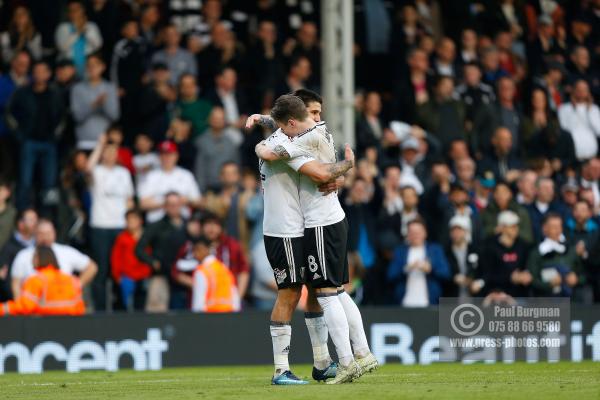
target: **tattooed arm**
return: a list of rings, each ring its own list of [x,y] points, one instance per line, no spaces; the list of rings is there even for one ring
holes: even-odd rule
[[[311,161],[304,164],[299,170],[299,172],[309,177],[313,181],[318,184],[322,184],[336,179],[344,174],[354,166],[354,154],[349,145],[346,145],[345,152],[345,159],[336,163],[324,164],[317,161]]]
[[[261,141],[260,143],[255,146],[255,151],[257,156],[261,159],[267,161],[274,161],[284,159],[289,159],[290,155],[282,145],[277,145],[272,149],[267,146],[265,141]]]
[[[255,125],[259,125],[271,131],[274,131],[278,129],[278,127],[274,120],[268,115],[254,114],[247,118],[246,129],[252,129]]]

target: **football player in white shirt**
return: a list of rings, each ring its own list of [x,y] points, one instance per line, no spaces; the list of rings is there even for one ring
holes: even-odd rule
[[[165,214],[164,207],[166,194],[174,192],[179,194],[186,207],[182,207],[182,213],[185,218],[190,216],[190,207],[194,208],[200,205],[201,194],[198,185],[191,172],[183,168],[177,166],[179,154],[177,146],[173,141],[163,141],[159,146],[161,168],[149,172],[143,183],[138,186],[138,195],[140,199],[140,205],[141,209],[147,212],[147,223],[155,222],[161,219]]]
[[[87,256],[70,246],[56,243],[56,232],[53,223],[48,220],[41,219],[37,225],[35,237],[36,245],[50,246],[54,252],[60,266],[61,271],[68,274],[72,274],[78,271],[82,286],[85,286],[92,281],[97,272],[97,264]],[[19,298],[21,291],[21,287],[26,278],[35,273],[33,265],[33,259],[35,247],[31,246],[24,249],[17,253],[12,265],[11,272],[11,285],[14,298]]]
[[[258,157],[271,161],[285,159],[290,160],[290,166],[302,174],[300,181],[300,201],[305,222],[304,249],[309,269],[307,279],[317,291],[317,298],[323,309],[326,322],[337,350],[341,365],[336,378],[331,383],[344,383],[376,368],[378,363],[369,348],[360,313],[356,305],[344,291],[342,285],[348,281],[347,251],[347,222],[336,193],[322,194],[317,184],[332,179],[327,173],[336,174],[338,168],[350,168],[353,162],[353,152],[346,146],[346,160],[336,164],[335,148],[332,137],[323,122],[317,123],[308,117],[308,113],[299,106],[301,102],[296,96],[286,95],[278,99],[271,113],[280,128],[290,139],[271,148],[264,142],[256,147]],[[350,343],[350,337],[354,346],[354,355]]]

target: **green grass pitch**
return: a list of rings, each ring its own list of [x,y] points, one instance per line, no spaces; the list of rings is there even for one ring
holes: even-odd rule
[[[575,400],[600,399],[600,363],[586,362],[578,363],[562,362],[531,364],[522,363],[485,365],[436,364],[425,366],[387,365],[353,383],[344,385],[324,385],[311,381],[310,385],[291,387],[272,387],[269,380],[272,369],[266,366],[234,367],[173,368],[152,372],[137,372],[124,370],[115,373],[101,372],[87,372],[76,374],[61,372],[49,372],[39,375],[19,375],[10,373],[0,376],[0,399],[47,399],[58,400],[81,399],[206,399],[283,400],[306,399],[344,399],[351,400],[374,399],[508,399],[512,400],[563,399]],[[293,368],[298,375],[308,378],[311,366],[303,365]]]

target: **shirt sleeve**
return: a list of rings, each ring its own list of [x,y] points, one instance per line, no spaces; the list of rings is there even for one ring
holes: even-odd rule
[[[289,159],[285,161],[288,165],[289,166],[296,171],[300,171],[298,170],[305,164],[311,161],[314,161],[315,159],[314,157],[306,155],[302,155],[295,158]]]
[[[81,272],[88,266],[90,262],[90,258],[73,247],[67,246],[64,251],[65,251],[68,261],[72,266],[73,271]]]
[[[11,270],[11,277],[16,278],[23,279],[27,277],[32,267],[33,262],[32,258],[33,254],[29,249],[24,249],[19,252],[15,258],[12,265]]]

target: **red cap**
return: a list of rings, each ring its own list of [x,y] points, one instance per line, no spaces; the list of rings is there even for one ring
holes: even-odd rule
[[[177,145],[173,141],[168,140],[162,141],[159,146],[159,152],[162,153],[178,153],[178,149]]]

